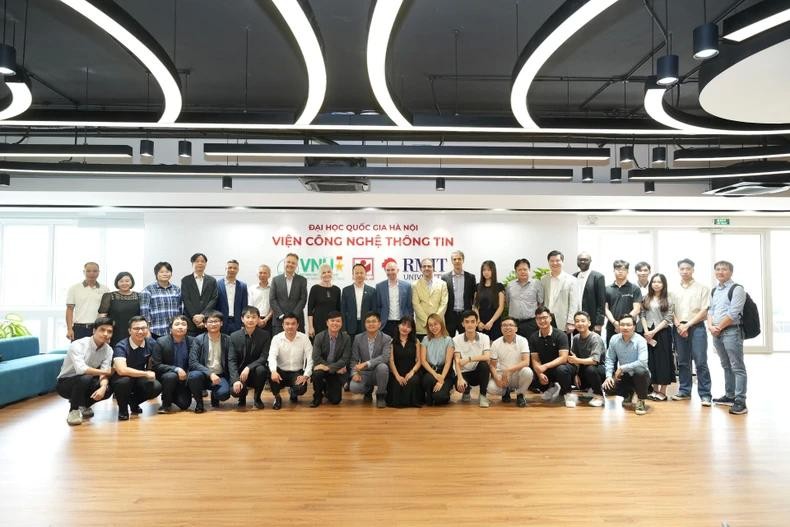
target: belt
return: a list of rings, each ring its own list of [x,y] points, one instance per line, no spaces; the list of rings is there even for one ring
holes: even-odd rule
[[[93,327],[94,325],[94,323],[73,323],[72,325],[73,327],[77,326],[82,327]]]

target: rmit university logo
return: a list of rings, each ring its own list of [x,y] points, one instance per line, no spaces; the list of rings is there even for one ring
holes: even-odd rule
[[[370,281],[374,280],[374,259],[370,257],[353,257],[353,266],[360,264],[364,267],[366,275],[366,281]]]

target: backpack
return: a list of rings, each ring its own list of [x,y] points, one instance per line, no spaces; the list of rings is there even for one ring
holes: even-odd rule
[[[760,335],[761,331],[759,313],[758,309],[755,303],[748,293],[744,291],[746,295],[740,322],[742,330],[744,335],[744,339],[749,339],[754,338]],[[728,291],[728,299],[732,302],[733,292],[734,288],[738,286],[743,287],[742,285],[736,283],[731,286]],[[714,291],[711,291],[712,298]]]

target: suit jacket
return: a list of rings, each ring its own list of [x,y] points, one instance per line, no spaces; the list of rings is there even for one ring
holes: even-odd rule
[[[355,289],[353,284],[342,289],[341,296],[341,310],[343,317],[344,329],[351,334],[356,334],[357,308]],[[376,289],[366,284],[363,287],[363,293],[360,314],[362,320],[364,320],[366,314],[372,311],[379,312],[379,303]]]
[[[175,352],[173,339],[170,335],[166,335],[157,339],[153,352],[151,360],[152,368],[155,372],[157,377],[161,377],[164,374],[170,372],[176,372],[177,368],[174,364],[175,360]],[[187,352],[189,354],[193,344],[194,338],[190,336],[186,336]]]
[[[270,298],[270,305],[273,312],[273,325],[280,327],[282,326],[281,316],[287,313],[295,313],[299,319],[299,327],[304,329],[304,310],[307,303],[308,290],[306,278],[295,274],[292,283],[290,296],[287,291],[287,285],[285,275],[281,274],[273,278],[271,283]]]
[[[603,274],[599,272],[591,270],[582,293],[581,302],[581,308],[590,315],[593,326],[603,326],[606,321],[605,317],[606,287],[605,278]],[[575,272],[573,276],[578,277],[579,272]]]
[[[194,338],[190,351],[189,368],[190,371],[200,371],[209,376],[211,372],[208,366],[209,342],[209,338],[208,333],[203,333]],[[228,359],[230,348],[230,336],[222,333],[220,337],[221,355],[221,363],[224,375],[228,376],[229,372]]]
[[[411,283],[402,280],[398,280],[398,292],[399,308],[401,317],[414,315],[411,294]],[[388,279],[376,284],[376,291],[378,299],[378,310],[383,324],[389,320],[389,304],[390,304]]]
[[[203,281],[203,287],[200,293],[193,273],[183,277],[181,281],[181,289],[183,305],[183,314],[188,317],[189,332],[194,332],[198,330],[191,318],[197,314],[204,314],[211,310],[215,309],[218,299],[218,289],[217,280],[212,276],[205,274]]]
[[[558,278],[558,282],[559,291],[555,292],[552,289],[551,274],[549,273],[542,277],[541,281],[544,291],[544,300],[545,304],[554,316],[558,329],[565,331],[565,324],[574,322],[573,317],[574,313],[579,309],[580,305],[576,280],[573,276],[565,272],[561,272]]]
[[[229,323],[228,318],[230,312],[226,287],[224,279],[217,281],[218,289],[218,298],[216,308],[222,313],[225,318],[223,325],[223,333],[229,334],[241,328],[241,313],[244,308],[248,306],[248,293],[246,284],[238,279],[236,282],[236,288],[234,300],[234,316],[235,322]]]
[[[434,277],[430,290],[427,283],[423,278],[416,281],[412,286],[412,300],[415,318],[416,330],[417,334],[423,334],[427,333],[426,326],[428,316],[435,313],[443,318],[448,306],[448,295],[447,284],[442,280]]]
[[[379,330],[374,342],[372,353],[369,353],[367,332],[361,333],[355,336],[353,341],[351,354],[350,367],[353,368],[357,363],[369,361],[368,368],[363,371],[371,372],[380,364],[389,364],[389,360],[392,349],[392,338]]]
[[[246,330],[243,328],[233,332],[230,336],[230,348],[228,357],[229,375],[229,381],[231,385],[239,380],[239,374],[246,367],[252,369],[259,365],[266,367],[271,343],[271,338],[268,332],[260,328],[256,328],[251,335],[252,345],[249,353],[247,352],[246,341]]]
[[[474,296],[476,289],[476,280],[474,275],[468,272],[464,271],[463,309],[466,310],[471,309]],[[447,284],[448,296],[447,309],[451,311],[454,310],[455,300],[455,295],[452,274],[452,271],[441,276],[442,280]]]
[[[324,330],[316,335],[313,344],[313,371],[315,371],[315,366],[323,364],[329,367],[329,372],[334,374],[340,369],[348,365],[351,354],[351,337],[343,331],[339,332],[336,342],[335,359],[331,364],[328,359],[330,348],[330,339],[328,330]]]

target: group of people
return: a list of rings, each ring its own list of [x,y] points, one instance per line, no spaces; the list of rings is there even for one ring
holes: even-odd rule
[[[237,278],[239,262],[229,259],[221,281],[205,273],[207,257],[199,252],[191,257],[193,272],[181,279],[181,288],[172,283],[172,265],[161,261],[153,268],[157,280],[136,294],[131,273],[118,273],[113,293],[98,283],[99,267],[93,261],[84,265],[85,280],[71,287],[67,296],[67,335],[72,341],[57,382],[57,392],[71,402],[67,422],[73,426],[92,416],[91,404],[116,394],[119,421],[141,412],[140,403],[161,395],[160,414],[193,407],[196,413],[205,412],[204,397],[209,397],[212,408],[234,396],[239,407],[246,407],[250,391],[254,408],[264,409],[262,394],[267,383],[273,395],[272,409],[282,408],[281,389],[288,388],[292,404],[313,385],[310,407],[340,403],[345,389],[383,408],[449,404],[454,389],[470,402],[472,387],[479,387],[479,407],[490,407],[489,394],[526,408],[528,392],[540,393],[542,399],[575,407],[580,398],[597,408],[604,405],[604,395],[618,395],[640,415],[646,414],[646,400],[667,401],[667,386],[675,382],[676,354],[679,386],[672,400],[691,399],[693,363],[696,368],[700,403],[728,405],[732,414],[746,414],[746,381],[741,324],[746,292],[732,281],[733,265],[723,260],[713,265],[717,283],[713,290],[694,280],[694,262],[686,258],[678,262],[679,281],[670,291],[667,278],[642,261],[636,265],[637,283],[628,281],[629,263],[619,259],[613,263],[614,281],[607,286],[603,275],[590,269],[591,256],[584,252],[577,256],[578,273],[564,272],[564,254],[552,250],[547,257],[549,271],[539,280],[532,276],[530,262],[522,257],[514,263],[515,278],[505,286],[498,281],[496,264],[489,260],[482,262],[479,281],[464,268],[464,253],[451,253],[452,271],[435,277],[432,259],[421,260],[422,277],[412,284],[399,279],[395,261],[386,263],[387,279],[373,286],[365,284],[366,270],[360,263],[352,268],[353,283],[341,290],[332,283],[332,268],[321,267],[321,281],[308,291],[306,279],[296,273],[299,257],[291,252],[284,259],[284,273],[272,278],[268,265],[258,267],[258,285],[249,288]],[[708,330],[724,370],[725,395],[713,400],[707,361]]]

